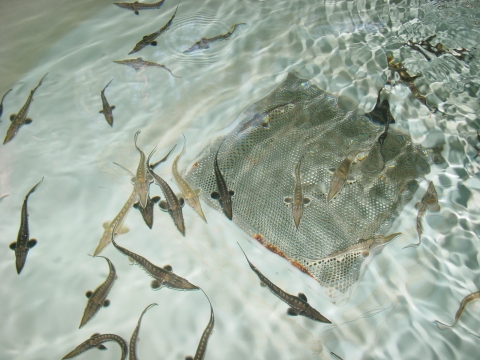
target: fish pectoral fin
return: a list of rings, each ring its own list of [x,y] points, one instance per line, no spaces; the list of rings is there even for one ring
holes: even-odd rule
[[[187,356],[186,355],[185,360],[194,360],[192,356]]]
[[[292,308],[288,308],[287,313],[288,315],[293,316],[298,316],[299,314],[299,312]]]
[[[173,270],[172,266],[167,264],[168,265],[163,266],[163,270],[164,269],[171,272]]]
[[[215,200],[219,200],[220,199],[220,195],[217,191],[213,191],[211,194],[211,198]]]
[[[306,205],[307,205],[312,201],[308,198],[304,198],[303,200],[303,204]]]
[[[90,338],[91,338],[91,339],[96,337],[100,335],[100,333],[96,333],[92,334]]]
[[[98,348],[96,349],[103,350],[107,350],[107,347],[105,346],[106,345],[100,344],[96,346]]]
[[[136,15],[140,15],[139,14],[138,10],[134,10],[134,12]]]
[[[267,286],[264,282],[260,281],[260,286],[262,287],[266,287]]]
[[[12,242],[9,246],[9,247],[11,250],[15,250],[16,248],[17,243],[16,242]]]
[[[138,209],[139,207],[139,202],[138,201],[133,204],[133,208]]]
[[[116,107],[117,106],[114,105],[110,106],[110,110],[114,110]]]
[[[12,121],[15,119],[15,118],[17,114],[11,114],[9,118],[11,122]]]
[[[306,298],[305,294],[301,293],[298,293],[298,297],[306,302],[308,302],[307,297]]]
[[[105,111],[101,110],[98,112],[103,114],[104,112]]]
[[[232,190],[229,190],[228,193],[230,196],[234,196],[235,194],[236,193]]]
[[[157,46],[157,41],[153,41],[149,44],[152,46]]]
[[[124,234],[128,232],[129,232],[129,228],[127,226],[122,226],[120,229],[116,229],[116,234]]]
[[[28,124],[32,123],[33,120],[30,118],[26,118],[23,123],[28,125]]]
[[[131,182],[134,186],[136,182],[136,177],[132,177],[131,180]]]
[[[179,196],[177,196],[179,201],[180,206],[183,208],[185,204],[185,201],[183,197]]]
[[[157,290],[161,289],[162,285],[163,287],[163,282],[159,282],[161,281],[155,279],[151,281],[151,287],[153,290]]]
[[[105,231],[109,226],[110,224],[110,222],[107,221],[103,223],[102,226]]]
[[[355,176],[348,174],[350,175],[347,175],[346,179],[346,183],[349,184],[355,183],[356,181],[356,177],[353,177]]]
[[[87,291],[85,295],[87,298],[90,298],[92,295],[93,294],[92,291]]]
[[[429,205],[429,211],[433,212],[437,212],[441,210],[440,204],[436,203],[435,204]]]
[[[160,201],[161,197],[160,196],[156,196],[152,198],[151,199],[152,203],[156,203]]]
[[[27,248],[31,249],[32,248],[37,244],[37,240],[35,239],[30,239],[27,243]]]
[[[415,204],[415,209],[417,209],[417,210],[421,208],[422,204],[422,202],[420,201]]]
[[[134,265],[136,263],[134,259],[128,256],[127,258],[130,264],[130,265]]]
[[[195,194],[198,195],[201,193],[201,190],[202,189],[198,188],[194,190]]]
[[[365,258],[369,256],[370,251],[368,249],[366,250],[365,250],[361,252],[361,256]]]
[[[336,168],[328,168],[327,171],[329,174],[329,175],[333,175],[336,171]]]
[[[106,299],[103,303],[103,307],[108,307],[110,304],[110,300]]]
[[[293,203],[293,199],[290,197],[285,197],[284,200],[285,204],[288,205],[292,203]]]
[[[168,203],[164,200],[163,200],[159,202],[159,207],[162,211],[167,212],[168,210]]]

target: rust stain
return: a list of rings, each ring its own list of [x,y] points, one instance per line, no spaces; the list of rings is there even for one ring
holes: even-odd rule
[[[265,244],[264,237],[260,234],[256,234],[252,237],[265,247],[272,252],[282,257],[288,261],[295,267],[304,273],[317,280],[318,281],[308,270],[308,269],[298,262],[294,260],[292,260],[283,252],[277,247],[273,245],[266,243]]]

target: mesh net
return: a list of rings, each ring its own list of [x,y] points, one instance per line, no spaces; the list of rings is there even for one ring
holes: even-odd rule
[[[245,119],[225,138],[219,139],[207,150],[187,175],[187,181],[202,189],[201,198],[210,206],[222,212],[218,201],[211,199],[210,194],[217,189],[213,169],[214,156],[219,146],[218,163],[229,188],[235,191],[233,198],[233,221],[245,231],[269,249],[286,258],[294,265],[315,278],[332,297],[337,293],[344,293],[358,280],[362,263],[365,259],[361,249],[349,252],[334,261],[312,261],[308,259],[321,259],[377,234],[386,234],[392,223],[418,186],[417,180],[430,172],[430,160],[425,150],[411,142],[407,136],[390,129],[383,145],[383,157],[377,139],[384,129],[383,125],[374,123],[374,116],[357,114],[341,109],[336,99],[308,81],[290,73],[284,82],[271,93],[247,109]],[[299,229],[295,228],[291,207],[286,206],[284,199],[293,195],[295,184],[294,168],[304,154],[300,170],[303,196],[311,200],[304,208]],[[358,155],[350,168],[349,181],[329,203],[327,199],[332,173],[352,150]]]

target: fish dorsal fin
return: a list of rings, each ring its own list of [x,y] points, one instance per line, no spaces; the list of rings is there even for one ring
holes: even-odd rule
[[[303,300],[303,301],[308,302],[307,297],[306,298],[305,294],[301,293],[298,293],[298,297]]]
[[[107,347],[105,346],[106,345],[100,344],[96,346],[98,348],[96,349],[103,350],[107,350]]]
[[[91,338],[91,339],[100,335],[100,333],[95,333],[93,334],[92,334],[90,338]]]

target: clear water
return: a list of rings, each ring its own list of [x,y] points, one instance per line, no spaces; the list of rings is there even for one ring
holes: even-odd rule
[[[114,262],[118,278],[109,296],[112,303],[79,331],[78,326],[86,303],[85,292],[95,288],[106,278],[108,267],[103,259],[89,257],[103,232],[102,223],[113,218],[131,193],[130,175],[111,163],[115,161],[134,171],[140,157],[133,145],[133,134],[140,128],[139,146],[146,152],[158,144],[157,157],[181,141],[182,132],[187,137],[187,153],[179,165],[186,170],[212,141],[231,130],[246,107],[269,92],[293,69],[360,112],[370,111],[386,78],[386,51],[390,51],[413,73],[423,73],[417,83],[422,92],[447,115],[432,114],[402,86],[388,89],[396,127],[427,147],[442,145],[446,165],[434,167],[427,180],[434,180],[443,210],[426,217],[421,247],[401,249],[416,240],[414,203],[420,200],[429,184],[426,180],[390,230],[403,233],[369,264],[348,304],[340,306],[331,303],[317,283],[259,245],[218,212],[204,206],[208,225],[187,207],[184,212],[187,234],[183,239],[167,215],[156,209],[154,228],[149,231],[136,209],[129,214],[126,224],[131,231],[117,238],[119,243],[160,265],[171,264],[175,272],[202,287],[211,299],[215,312],[215,329],[208,346],[206,359],[332,359],[331,350],[344,359],[471,359],[478,353],[478,311],[479,303],[471,302],[453,330],[441,331],[431,322],[436,319],[451,324],[462,297],[478,290],[480,222],[478,160],[474,160],[479,111],[478,45],[480,38],[480,4],[476,1],[443,2],[417,1],[182,1],[171,29],[159,38],[157,47],[146,48],[136,55],[165,65],[182,79],[175,79],[162,69],[135,70],[111,62],[125,58],[138,40],[167,23],[177,4],[168,0],[160,10],[142,11],[139,16],[110,4],[45,2],[43,6],[17,3],[13,9],[2,2],[0,17],[5,25],[0,48],[1,94],[13,88],[5,101],[0,133],[5,136],[9,115],[19,110],[42,75],[49,72],[30,109],[31,125],[23,127],[13,141],[0,147],[0,193],[10,195],[0,203],[0,228],[4,251],[0,252],[1,304],[0,359],[59,359],[94,333],[115,333],[128,340],[144,307],[153,302],[160,304],[145,315],[140,332],[138,357],[180,359],[193,354],[210,315],[207,301],[201,292],[151,291],[148,276],[110,246],[102,253]],[[301,317],[287,317],[286,305],[258,284],[258,279],[248,267],[236,243],[240,242],[254,264],[272,281],[290,293],[305,292],[310,303],[335,323],[333,327]],[[21,206],[27,191],[44,176],[46,180],[29,199],[31,237],[38,239],[20,276],[16,274],[13,253],[7,247],[17,236]],[[468,65],[447,55],[430,60],[400,44],[409,39],[421,40],[433,34],[449,48],[464,47],[473,51],[474,58]],[[234,23],[247,22],[229,41],[216,43],[208,50],[187,56],[181,52],[201,38],[226,33]],[[100,90],[113,78],[105,96],[115,108],[113,129],[101,115]],[[121,351],[111,342],[108,351],[91,350],[81,355],[81,359],[118,359]],[[168,163],[157,170],[174,188]],[[152,194],[160,194],[158,187],[151,187]]]

